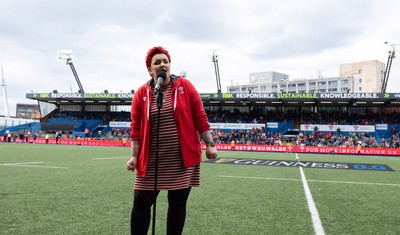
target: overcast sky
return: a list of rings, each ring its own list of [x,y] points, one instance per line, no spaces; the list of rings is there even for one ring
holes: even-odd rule
[[[71,70],[58,56],[57,50],[66,49],[73,50],[75,67],[86,93],[100,93],[106,89],[111,93],[135,90],[150,78],[145,67],[144,59],[147,51],[154,46],[164,46],[171,54],[171,72],[177,74],[184,71],[200,93],[217,92],[214,68],[210,54],[211,50],[218,49],[222,93],[229,84],[248,84],[250,72],[274,71],[288,74],[291,79],[316,77],[319,71],[323,77],[339,76],[339,64],[373,60],[387,62],[389,47],[383,42],[400,43],[400,1],[394,0],[227,0],[175,0],[153,1],[123,0],[102,1],[94,0],[0,0],[0,61],[4,70],[10,114],[14,116],[16,103],[36,103],[25,98],[25,93],[36,92],[76,92],[78,87]],[[395,58],[392,65],[387,92],[400,92],[400,60]],[[0,115],[5,115],[4,92],[1,88]]]

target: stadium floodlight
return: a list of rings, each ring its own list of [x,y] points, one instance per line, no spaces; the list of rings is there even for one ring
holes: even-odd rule
[[[66,64],[68,64],[72,63],[72,61],[74,57],[72,51],[73,50],[57,50],[57,52],[59,55],[59,59],[65,60],[66,62]]]
[[[0,63],[1,67],[2,82],[1,86],[3,87],[4,94],[4,98],[6,117],[8,118],[10,117],[9,110],[8,100],[7,91],[6,87],[7,87],[4,76],[3,65],[1,64]]]
[[[384,71],[384,76],[381,89],[381,93],[385,93],[386,91],[388,81],[391,68],[393,58],[395,58],[396,51],[396,46],[399,46],[400,44],[396,43],[391,43],[386,41],[384,44],[390,46],[388,58],[388,60],[386,64],[385,73]]]
[[[59,59],[65,60],[67,65],[69,65],[70,66],[77,83],[79,88],[79,91],[77,91],[81,94],[85,94],[84,93],[83,87],[81,83],[78,75],[76,71],[72,61],[74,57],[71,50],[57,50],[57,52],[59,55]]]
[[[215,76],[216,74],[217,91],[220,95],[221,91],[221,82],[219,69],[218,60],[218,51],[221,49],[214,49],[210,50],[212,54],[211,55],[213,64],[214,62]]]

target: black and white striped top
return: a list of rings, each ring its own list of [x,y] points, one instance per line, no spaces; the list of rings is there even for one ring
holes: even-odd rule
[[[174,112],[171,100],[172,86],[172,82],[161,89],[164,94],[163,106],[160,112],[159,144],[157,186],[157,190],[176,190],[191,187],[195,187],[200,185],[200,165],[196,165],[192,167],[184,168],[178,133],[174,117]],[[141,190],[154,190],[155,161],[156,153],[157,127],[158,118],[157,99],[157,94],[153,94],[150,110],[150,144],[148,164],[145,177],[143,177],[136,175],[135,180],[134,189]]]

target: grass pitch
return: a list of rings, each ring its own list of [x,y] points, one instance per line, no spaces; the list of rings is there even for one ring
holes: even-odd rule
[[[134,174],[125,170],[125,164],[129,157],[130,148],[110,147],[97,147],[0,143],[0,234],[129,234],[130,213],[132,202]],[[193,188],[188,203],[187,219],[183,234],[224,234],[228,235],[239,234],[314,234],[313,221],[309,209],[299,167],[260,166],[225,164],[201,163],[201,188]],[[400,158],[327,155],[312,155],[298,154],[302,161],[367,163],[372,164],[386,164],[395,171],[375,171],[303,168],[323,229],[326,234],[400,234],[400,207],[398,202],[400,193]],[[226,152],[219,151],[219,158],[271,159],[276,160],[295,160],[296,154],[276,153]],[[161,191],[157,201],[156,234],[165,234],[165,226],[167,205],[166,192]]]

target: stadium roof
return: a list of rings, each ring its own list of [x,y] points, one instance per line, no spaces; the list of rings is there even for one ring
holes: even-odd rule
[[[400,93],[200,93],[201,98],[205,106],[211,106],[215,105],[230,106],[246,105],[257,106],[364,106],[368,107],[393,106],[400,106]],[[52,93],[27,93],[26,98],[59,105],[106,105],[130,105],[134,93],[87,93],[83,94],[77,93]]]

